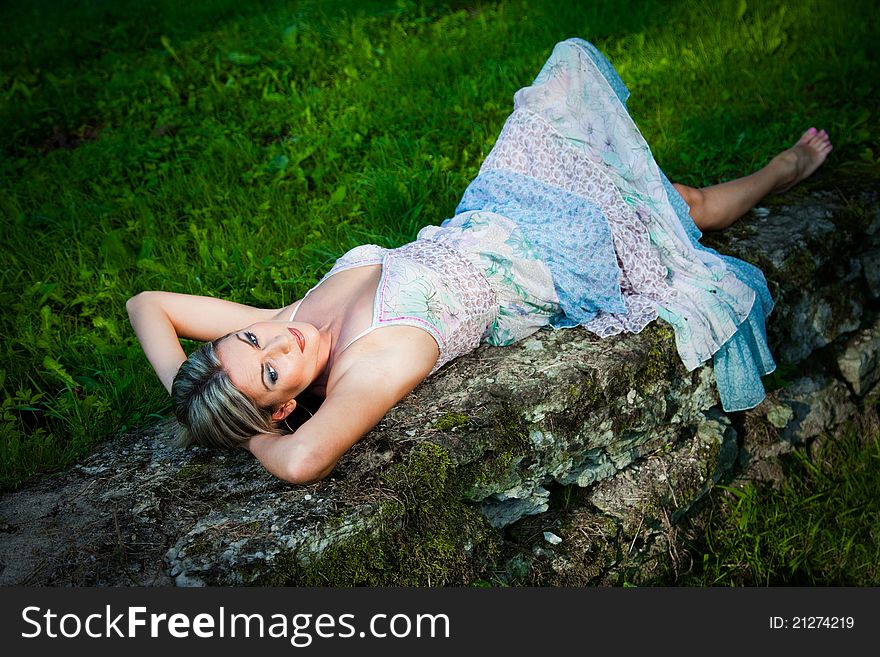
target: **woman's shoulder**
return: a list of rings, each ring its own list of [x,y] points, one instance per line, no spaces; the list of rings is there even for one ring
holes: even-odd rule
[[[423,329],[406,325],[374,327],[360,336],[343,350],[332,365],[326,388],[327,397],[341,390],[374,386],[384,387],[413,386],[427,377],[439,357],[439,348],[435,339]]]

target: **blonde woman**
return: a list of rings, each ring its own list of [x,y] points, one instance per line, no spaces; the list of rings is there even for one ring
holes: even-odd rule
[[[699,245],[700,231],[724,229],[769,194],[783,191],[813,173],[832,149],[827,133],[811,128],[764,168],[744,178],[702,189],[669,184],[625,109],[628,92],[609,62],[590,43],[574,38],[558,44],[533,84],[516,93],[513,113],[451,219],[423,228],[415,241],[393,250],[367,244],[347,252],[305,297],[284,308],[262,309],[213,298],[146,291],[129,300],[126,310],[152,367],[172,396],[184,443],[247,448],[274,475],[294,483],[314,482],[328,475],[340,457],[399,401],[442,365],[483,343],[508,345],[546,326],[561,328],[580,325],[600,336],[639,331],[659,316],[674,326],[679,354],[688,370],[713,358],[723,408],[737,411],[758,404],[764,395],[760,377],[774,369],[763,324],[773,305],[761,272],[745,263]],[[289,419],[305,393],[323,400],[294,431]],[[187,359],[178,339],[206,342]]]

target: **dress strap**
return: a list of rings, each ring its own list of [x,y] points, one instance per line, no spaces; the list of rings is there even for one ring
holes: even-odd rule
[[[368,328],[364,330],[359,333],[347,343],[340,354],[346,350],[356,341],[370,333],[376,329],[381,327],[383,325],[373,323]]]

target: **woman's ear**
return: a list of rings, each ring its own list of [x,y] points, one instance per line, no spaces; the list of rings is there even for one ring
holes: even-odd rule
[[[283,420],[291,414],[296,408],[296,399],[292,399],[286,402],[275,411],[271,415],[272,420],[277,421]]]

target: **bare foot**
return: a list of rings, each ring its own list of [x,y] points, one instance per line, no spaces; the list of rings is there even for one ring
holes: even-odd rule
[[[811,127],[805,132],[794,146],[782,152],[772,159],[771,164],[780,169],[780,182],[770,193],[780,193],[786,191],[815,172],[824,161],[833,147],[825,130],[821,130]]]

